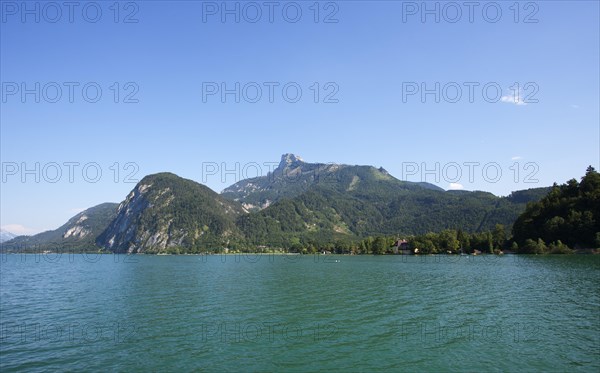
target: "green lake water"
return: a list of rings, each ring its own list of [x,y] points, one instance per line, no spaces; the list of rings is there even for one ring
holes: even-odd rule
[[[85,371],[313,372],[352,372],[447,372],[600,372],[600,256],[354,256],[218,255],[208,256],[18,255],[0,255],[0,372]]]

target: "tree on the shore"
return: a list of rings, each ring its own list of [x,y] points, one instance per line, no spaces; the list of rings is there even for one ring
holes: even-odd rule
[[[555,250],[561,252],[563,245],[573,248],[579,247],[586,248],[600,247],[600,243],[598,239],[600,232],[600,174],[590,165],[580,183],[573,179],[560,186],[555,184],[550,192],[538,202],[529,203],[524,213],[518,218],[513,227],[513,238],[522,248],[521,252],[540,251],[542,246],[538,244],[534,245],[530,242],[540,240],[547,243],[555,243]],[[561,245],[557,245],[560,240]]]

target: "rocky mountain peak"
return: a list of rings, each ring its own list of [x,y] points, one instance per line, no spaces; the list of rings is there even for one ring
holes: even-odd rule
[[[291,153],[287,153],[282,155],[281,160],[279,166],[280,170],[294,165],[300,163],[304,163],[304,161],[302,158]]]

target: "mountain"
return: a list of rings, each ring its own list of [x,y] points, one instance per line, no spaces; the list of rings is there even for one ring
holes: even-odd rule
[[[293,198],[318,185],[333,187],[340,191],[352,191],[358,189],[364,189],[365,184],[371,186],[379,181],[393,188],[410,190],[425,189],[442,191],[444,190],[432,184],[401,181],[391,176],[385,169],[368,166],[355,166],[339,164],[309,163],[304,162],[302,158],[293,154],[283,154],[277,168],[265,176],[247,179],[238,182],[223,190],[221,195],[228,199],[241,202],[245,208],[251,211],[259,211],[284,198]]]
[[[334,237],[363,237],[374,235],[421,234],[451,228],[472,232],[491,230],[498,224],[505,225],[509,230],[528,202],[537,201],[548,192],[549,188],[539,188],[516,192],[507,197],[498,197],[486,192],[447,191],[427,183],[415,183],[397,180],[382,168],[328,164],[311,164],[294,155],[284,154],[278,167],[269,175],[239,182],[224,190],[221,195],[241,203],[255,213],[238,218],[238,225],[248,239],[255,244],[277,243],[283,246],[291,237],[305,241],[323,242]]]
[[[460,229],[470,233],[491,230],[499,223],[510,229],[515,219],[525,208],[526,202],[513,202],[511,197],[497,197],[489,193],[481,192],[458,193],[429,190],[398,190],[395,194],[379,193],[343,193],[333,188],[316,187],[292,199],[283,199],[256,213],[243,216],[238,219],[238,225],[251,242],[261,244],[276,242],[282,246],[291,237],[295,237],[305,242],[314,241],[318,243],[345,236],[352,238],[382,235],[398,235],[423,234],[429,232],[438,232],[445,229]],[[544,188],[530,191],[530,196],[543,196],[548,190]]]
[[[284,154],[278,167],[266,176],[243,180],[224,190],[221,195],[198,183],[170,173],[160,173],[144,177],[119,205],[108,203],[91,208],[75,216],[59,229],[28,237],[17,237],[3,244],[2,249],[17,250],[25,248],[50,249],[104,250],[120,253],[193,253],[222,248],[251,250],[261,245],[276,247],[305,247],[353,241],[373,236],[415,235],[451,229],[473,232],[491,231],[499,223],[509,230],[528,203],[540,200],[551,189],[539,188],[513,192],[509,197],[498,197],[486,192],[446,191],[431,184],[407,182],[396,179],[384,169],[375,167],[316,163],[308,163],[293,154]]]
[[[156,253],[168,251],[174,248],[181,248],[189,252],[202,248],[217,246],[221,247],[226,246],[229,240],[240,240],[241,234],[234,221],[237,217],[246,213],[239,203],[229,201],[205,186],[170,173],[161,173],[144,177],[123,202],[119,205],[116,216],[97,239],[97,244],[113,252],[137,253],[142,252]]]
[[[9,241],[2,243],[2,249],[9,251],[26,251],[49,250],[59,248],[63,249],[86,250],[98,250],[99,248],[95,242],[96,238],[116,216],[116,211],[118,204],[112,203],[104,203],[88,209],[76,215],[58,229],[44,232],[31,236],[19,236]]]
[[[0,230],[0,243],[2,243],[10,240],[18,236],[14,234],[4,230]]]

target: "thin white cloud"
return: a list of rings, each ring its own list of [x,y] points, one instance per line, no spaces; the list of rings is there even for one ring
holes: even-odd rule
[[[524,158],[521,156],[514,156],[510,158],[512,159],[510,160],[520,160]]]
[[[458,183],[450,183],[449,185],[449,189],[452,190],[460,190],[464,189],[464,186],[462,184]]]
[[[571,106],[571,108],[575,109],[579,109],[580,107],[581,106],[574,104],[569,105]]]
[[[29,228],[19,224],[7,224],[9,225],[4,225],[0,227],[2,230],[18,235],[30,235],[36,233],[37,231],[31,228]]]
[[[506,95],[501,97],[501,102],[514,104],[518,106],[523,106],[528,104],[523,101],[523,94],[524,93],[520,92],[515,96],[514,91],[510,93],[512,94]]]

